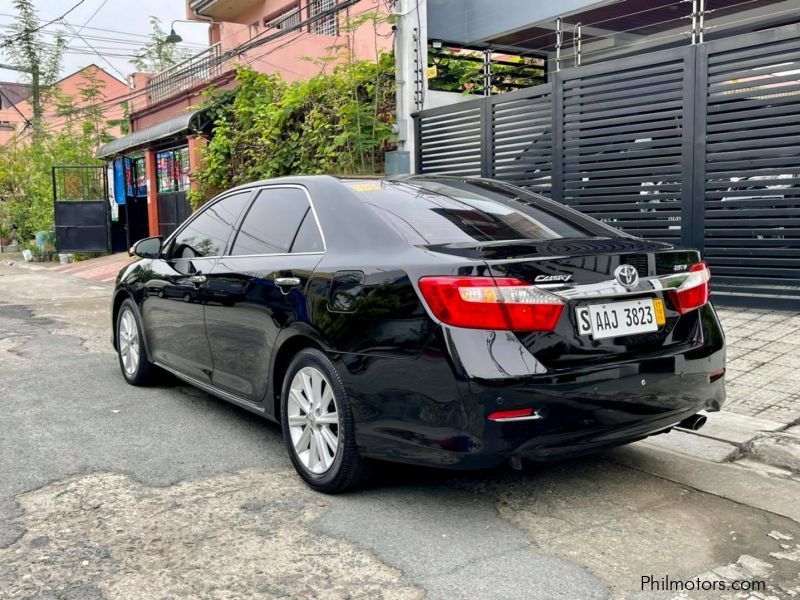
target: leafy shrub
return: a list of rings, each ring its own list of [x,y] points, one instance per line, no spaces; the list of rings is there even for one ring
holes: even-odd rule
[[[352,61],[337,67],[330,73],[322,73],[308,80],[288,83],[276,75],[258,73],[248,68],[241,68],[237,75],[239,86],[235,91],[217,95],[209,104],[214,124],[213,136],[203,153],[202,167],[193,174],[200,190],[190,196],[195,207],[220,191],[239,184],[283,175],[332,173],[343,174],[374,173],[383,171],[383,157],[392,140],[392,124],[395,118],[394,60],[391,54],[381,54],[376,61]]]

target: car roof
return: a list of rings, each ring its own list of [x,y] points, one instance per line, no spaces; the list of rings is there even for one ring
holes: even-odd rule
[[[259,180],[234,187],[227,191],[243,190],[266,185],[285,184],[304,185],[324,183],[334,183],[345,184],[360,181],[400,181],[409,179],[434,181],[439,180],[453,180],[476,179],[481,178],[467,178],[459,176],[407,174],[397,175],[376,175],[295,175]]]

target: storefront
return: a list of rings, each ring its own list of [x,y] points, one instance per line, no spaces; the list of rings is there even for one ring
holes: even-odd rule
[[[167,236],[175,230],[179,224],[191,214],[191,207],[186,194],[191,188],[191,174],[199,162],[199,150],[205,143],[203,127],[208,124],[203,121],[201,111],[193,111],[113,141],[101,147],[97,157],[111,161],[114,169],[114,196],[119,207],[120,221],[128,245],[144,237],[156,235]]]

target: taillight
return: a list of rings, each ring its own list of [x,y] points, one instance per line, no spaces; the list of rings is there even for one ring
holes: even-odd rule
[[[458,327],[482,329],[525,331],[551,331],[555,328],[564,307],[563,301],[551,294],[513,278],[467,277],[442,277],[422,277],[418,283],[423,296],[434,315],[442,322]]]
[[[669,292],[670,297],[675,308],[680,314],[684,314],[688,312],[696,309],[708,303],[709,299],[709,283],[711,275],[708,265],[702,261],[691,266],[689,270],[689,274],[680,287]]]

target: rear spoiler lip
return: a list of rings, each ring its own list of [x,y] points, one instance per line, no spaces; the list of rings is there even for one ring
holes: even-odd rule
[[[528,240],[512,240],[497,242],[473,243],[432,244],[419,246],[427,250],[467,258],[484,260],[491,262],[499,260],[531,260],[575,257],[599,254],[639,254],[677,250],[678,248],[670,244],[634,238],[591,238],[564,238],[540,241]],[[511,256],[503,256],[503,249],[521,248]]]

